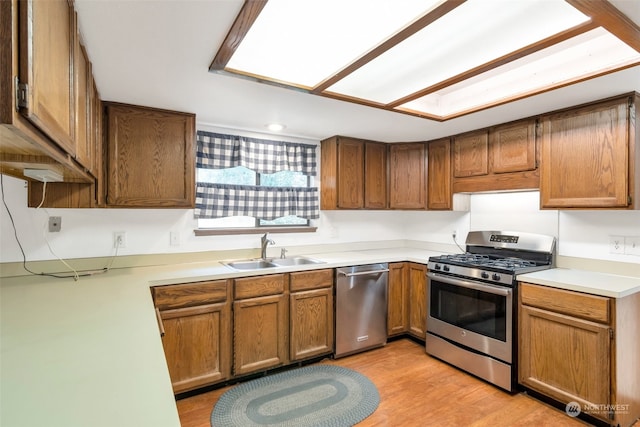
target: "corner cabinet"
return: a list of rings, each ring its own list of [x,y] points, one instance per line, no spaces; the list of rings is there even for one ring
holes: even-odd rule
[[[162,342],[174,393],[184,392],[223,381],[231,377],[231,283],[225,280],[152,287],[152,294],[160,328],[162,333]]]
[[[234,365],[233,370],[235,377],[288,364],[289,360],[289,336],[288,299],[288,276],[284,274],[269,275],[234,279],[233,325],[233,343]]]
[[[519,285],[519,383],[564,404],[575,402],[580,403],[584,413],[614,425],[630,426],[640,414],[640,371],[637,362],[639,347],[637,333],[637,323],[640,316],[640,294],[617,299],[525,283]]]
[[[640,174],[637,170],[640,160],[637,108],[639,98],[638,93],[623,97],[547,115],[542,118],[541,201],[541,208],[616,208],[629,209],[640,206],[637,200],[640,194]]]
[[[107,206],[118,207],[193,208],[195,204],[195,115],[193,114],[115,103],[105,103],[107,159],[106,175],[107,185]]]
[[[387,332],[388,336],[400,335],[406,333],[424,341],[426,337],[427,296],[426,287],[426,266],[421,264],[406,262],[389,264],[389,270],[387,318]]]
[[[290,273],[290,362],[305,360],[310,358],[332,353],[334,348],[334,312],[333,293],[334,273],[334,269],[308,271]]]

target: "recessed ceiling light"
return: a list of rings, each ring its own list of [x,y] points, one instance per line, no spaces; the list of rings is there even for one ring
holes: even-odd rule
[[[270,123],[272,124],[267,124],[266,127],[271,131],[272,131],[276,132],[281,131],[286,128],[286,126],[282,124],[276,123]]]

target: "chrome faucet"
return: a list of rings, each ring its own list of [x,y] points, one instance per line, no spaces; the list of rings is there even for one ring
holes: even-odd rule
[[[272,240],[268,238],[269,233],[265,233],[261,238],[261,258],[264,259],[266,258],[266,250],[268,245],[270,244],[274,244],[276,243]]]

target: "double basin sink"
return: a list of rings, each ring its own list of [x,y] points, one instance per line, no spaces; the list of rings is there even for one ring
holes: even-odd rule
[[[255,270],[282,267],[315,264],[321,264],[325,262],[301,256],[294,256],[296,257],[282,258],[276,258],[256,259],[242,260],[223,262],[223,264],[233,269],[240,270]]]

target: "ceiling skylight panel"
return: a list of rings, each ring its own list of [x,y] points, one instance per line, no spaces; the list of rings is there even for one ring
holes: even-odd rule
[[[313,87],[377,45],[406,25],[430,10],[443,0],[348,0],[325,0],[321,1],[301,0],[269,0],[245,37],[227,64],[226,68],[306,87]]]
[[[426,113],[430,115],[445,117],[480,109],[486,107],[544,91],[550,88],[568,84],[603,73],[640,63],[640,54],[602,28],[598,28],[564,42],[470,79],[402,105],[399,109]]]
[[[469,0],[446,15],[330,87],[328,91],[386,104],[474,68],[585,22],[590,19],[562,0],[517,0]]]

